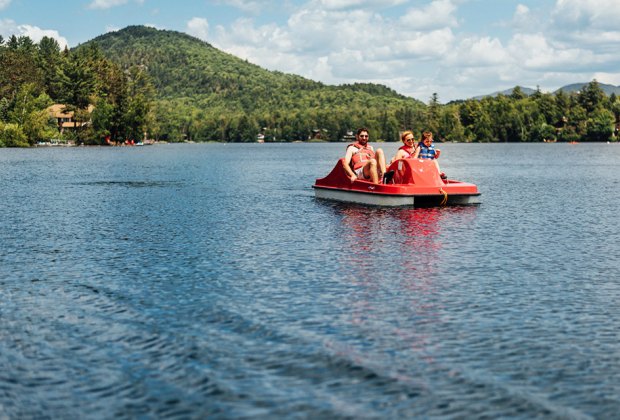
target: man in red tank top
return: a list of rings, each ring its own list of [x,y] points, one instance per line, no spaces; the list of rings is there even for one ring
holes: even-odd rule
[[[375,151],[368,143],[369,139],[368,129],[364,128],[360,128],[357,132],[356,137],[356,143],[348,145],[345,156],[345,169],[352,183],[355,179],[368,180],[376,184],[380,183],[386,170],[385,159],[383,150],[379,148]]]

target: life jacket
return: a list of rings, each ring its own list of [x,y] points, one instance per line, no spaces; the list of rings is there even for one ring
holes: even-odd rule
[[[399,148],[399,150],[404,150],[407,154],[408,155],[404,158],[409,158],[413,156],[417,147],[418,146],[409,147],[411,146],[404,145]]]
[[[363,146],[357,142],[348,145],[347,148],[353,146],[358,149],[353,155],[351,161],[351,166],[354,171],[364,166],[368,160],[375,158],[375,153],[373,149],[372,149],[370,145]]]
[[[419,158],[424,159],[436,159],[436,150],[433,143],[429,146],[427,146],[422,143],[420,143],[420,149]]]

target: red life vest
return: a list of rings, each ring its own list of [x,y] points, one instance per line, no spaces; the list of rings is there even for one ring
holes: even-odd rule
[[[417,147],[417,146],[412,147],[405,145],[404,145],[399,148],[399,149],[404,151],[409,155],[404,158],[408,158],[412,157]]]
[[[347,147],[354,146],[359,150],[352,155],[351,164],[354,171],[364,166],[368,160],[375,158],[375,153],[373,149],[369,145],[363,146],[357,142],[348,145]]]

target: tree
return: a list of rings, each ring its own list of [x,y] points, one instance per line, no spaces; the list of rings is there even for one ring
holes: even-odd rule
[[[43,81],[44,89],[51,98],[55,100],[61,96],[60,90],[61,86],[59,72],[60,65],[62,60],[59,44],[55,39],[44,36],[39,44],[37,61],[43,75]]]
[[[427,110],[427,130],[437,134],[439,130],[441,114],[440,111],[440,106],[437,93],[433,93],[430,99]]]
[[[0,98],[0,123],[4,122],[8,122],[10,108],[10,104],[9,100],[5,97],[1,97],[3,98]]]
[[[439,130],[439,138],[442,138],[447,141],[463,142],[467,140],[465,136],[465,131],[459,117],[458,106],[449,105],[442,108],[441,120]]]
[[[543,115],[544,119],[547,124],[553,124],[557,121],[561,119],[562,114],[560,113],[556,104],[555,98],[552,94],[545,93],[537,97],[534,101],[538,109],[538,112]]]
[[[499,142],[505,142],[517,140],[518,134],[514,128],[514,108],[513,101],[503,95],[499,95],[491,101],[486,102],[489,114],[491,118],[491,125],[493,132],[493,137],[497,138]]]
[[[118,140],[112,138],[112,130],[114,126],[113,120],[114,116],[114,105],[103,98],[99,98],[95,104],[91,117],[92,124],[91,128],[93,141],[99,140],[102,144],[106,138],[112,141]]]
[[[86,109],[90,102],[90,97],[93,93],[93,89],[95,85],[95,76],[91,70],[87,65],[86,61],[82,54],[70,54],[68,60],[65,61],[61,70],[64,76],[61,81],[62,85],[62,102],[68,105],[73,109]]]
[[[596,80],[594,79],[584,87],[578,96],[578,100],[580,105],[586,110],[586,112],[590,113],[603,106],[606,98],[605,94]]]
[[[595,111],[594,111],[588,119],[586,125],[586,132],[585,139],[588,141],[609,141],[614,133],[614,129],[615,117],[611,111],[604,109],[600,109]]]
[[[413,111],[410,106],[403,106],[402,108],[396,111],[396,118],[400,121],[400,126],[399,128],[403,131],[412,128],[414,124]]]
[[[491,125],[491,120],[489,115],[483,107],[481,102],[473,99],[463,102],[460,106],[461,121],[464,127],[465,132],[465,136],[468,142],[476,141],[477,142],[487,142],[494,141]]]
[[[42,72],[37,64],[35,52],[31,42],[28,37],[22,37],[18,38],[13,35],[10,39],[6,48],[0,49],[0,97],[5,97],[11,100],[22,85],[26,83],[32,83],[39,94],[43,91],[43,79]]]
[[[22,129],[19,125],[14,123],[4,124],[0,123],[0,147],[25,147],[29,146],[26,135],[24,134]]]
[[[620,99],[616,98],[612,93],[612,97],[610,97],[611,109],[615,117],[615,120],[616,124],[620,123]],[[612,100],[613,97],[613,102]]]
[[[554,123],[557,128],[563,128],[570,113],[571,101],[570,97],[562,90],[561,90],[556,93],[555,98],[556,107],[558,118]]]
[[[125,125],[126,137],[135,140],[139,140],[143,138],[148,128],[148,124],[151,120],[150,116],[151,110],[151,103],[154,90],[148,75],[142,67],[134,66],[128,72],[127,92],[125,98],[127,104],[123,120]]]
[[[240,142],[254,142],[259,131],[258,125],[254,119],[243,113],[238,117],[237,124],[237,133],[235,137],[235,141]]]
[[[536,124],[532,128],[530,135],[531,140],[538,142],[552,140],[556,140],[556,130],[554,126],[550,125],[545,122],[541,120]]]
[[[571,140],[567,141],[579,141],[586,133],[586,123],[588,115],[586,109],[580,105],[578,96],[573,94],[570,98],[570,106],[569,113],[566,120],[567,122],[567,129],[564,130],[566,135],[571,135]]]
[[[51,137],[54,133],[48,123],[48,116],[46,110],[47,106],[51,105],[52,101],[46,94],[36,95],[36,87],[32,84],[23,84],[18,91],[12,108],[8,115],[9,121],[14,123],[21,127],[28,144],[33,145],[39,140]]]
[[[385,110],[381,116],[380,130],[380,134],[379,139],[386,141],[396,141],[399,137],[398,129],[398,125],[394,118],[392,118]]]
[[[87,64],[84,54],[69,54],[68,58],[63,61],[60,78],[61,84],[61,102],[65,104],[67,111],[73,112],[74,130],[77,136],[77,142],[81,144],[83,140],[81,136],[82,126],[77,124],[87,121],[90,118],[88,114],[82,111],[87,110],[90,103],[91,96],[94,92],[95,80],[95,76]]]
[[[521,100],[527,98],[527,96],[522,90],[520,86],[515,86],[512,91],[510,98],[517,101],[517,100]]]

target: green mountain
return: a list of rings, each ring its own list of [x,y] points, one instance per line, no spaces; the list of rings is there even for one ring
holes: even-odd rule
[[[490,94],[476,96],[471,99],[474,99],[479,100],[488,97],[497,97],[498,95],[502,95],[507,96],[511,95],[514,89],[515,88],[509,88],[511,89],[506,89],[502,91],[498,91]],[[518,86],[521,90],[521,92],[527,96],[531,95],[536,92],[536,90],[531,88]]]
[[[551,93],[556,94],[561,91],[565,93],[578,93],[584,89],[589,83],[575,83],[563,86]],[[602,83],[598,83],[601,90],[609,97],[613,92],[616,96],[620,95],[620,86],[616,86]],[[509,96],[512,92],[514,88],[513,88],[484,95],[476,96],[472,98],[479,100],[488,97],[495,97],[499,95]],[[535,93],[536,89],[525,87],[520,87],[521,90],[527,97]]]
[[[104,34],[75,48],[85,48],[95,43],[105,56],[125,69],[138,66],[147,71],[155,88],[159,121],[168,118],[164,123],[169,131],[174,127],[183,137],[201,140],[249,141],[249,137],[255,138],[257,132],[267,132],[267,139],[284,140],[306,139],[312,132],[319,132],[330,141],[340,139],[349,131],[361,126],[368,126],[375,138],[396,140],[398,130],[407,126],[412,115],[425,107],[420,101],[406,97],[383,85],[371,84],[358,84],[331,86],[295,75],[267,70],[218,49],[207,43],[183,33],[140,26],[131,26],[119,31]]]
[[[578,93],[584,89],[589,83],[573,83],[575,84],[570,84],[562,87],[553,92],[556,94],[560,91],[567,93]],[[613,93],[617,96],[620,95],[620,86],[616,86],[602,83],[598,83],[598,85],[605,94],[609,96]]]

